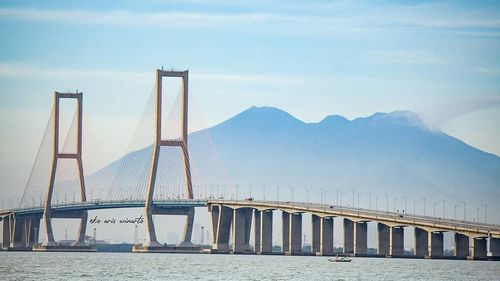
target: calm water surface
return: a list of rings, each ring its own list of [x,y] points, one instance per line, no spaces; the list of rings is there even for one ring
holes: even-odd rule
[[[19,252],[0,252],[0,280],[469,280],[500,280],[500,262],[458,261],[365,258],[353,258],[352,263],[330,263],[326,257],[254,256],[226,255],[177,254],[91,253],[41,253]]]

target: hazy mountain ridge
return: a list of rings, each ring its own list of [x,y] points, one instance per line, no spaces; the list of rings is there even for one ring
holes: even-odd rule
[[[316,123],[306,123],[279,109],[271,107],[252,107],[214,127],[191,133],[189,141],[194,184],[245,184],[282,186],[338,188],[345,191],[371,192],[381,200],[384,192],[399,197],[420,198],[424,196],[431,200],[447,197],[454,201],[471,200],[473,204],[489,203],[492,209],[500,195],[500,157],[480,150],[442,132],[429,129],[414,112],[396,111],[389,113],[378,113],[351,121],[341,116],[331,115]],[[90,177],[95,177],[112,167],[117,168],[117,162]],[[139,154],[146,158],[147,148],[131,154]],[[305,192],[297,191],[296,200],[305,197]],[[268,191],[274,195],[275,191]]]

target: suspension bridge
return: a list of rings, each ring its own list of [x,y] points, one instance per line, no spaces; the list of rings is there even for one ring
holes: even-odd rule
[[[500,225],[401,213],[318,203],[247,199],[243,200],[212,197],[203,189],[193,185],[188,145],[188,71],[156,71],[156,83],[154,97],[154,112],[152,122],[142,120],[138,126],[138,130],[151,126],[154,132],[152,144],[144,145],[140,132],[135,134],[128,153],[118,165],[115,176],[106,191],[94,198],[97,188],[89,188],[84,171],[82,138],[83,132],[83,93],[54,93],[54,108],[52,113],[22,198],[17,207],[0,210],[0,219],[2,223],[3,250],[64,251],[92,251],[93,247],[85,242],[89,211],[106,209],[143,208],[147,242],[133,247],[133,252],[199,252],[200,248],[192,242],[193,223],[196,208],[207,208],[210,213],[213,233],[212,253],[273,254],[273,212],[281,212],[281,254],[294,255],[334,255],[333,235],[334,219],[341,219],[343,228],[343,255],[368,256],[367,237],[367,224],[374,221],[377,225],[377,252],[374,256],[389,257],[444,258],[443,232],[453,232],[454,252],[452,258],[461,259],[484,259],[500,257]],[[153,215],[180,215],[186,217],[183,240],[175,247],[165,245],[158,242]],[[178,110],[169,110],[181,116],[177,125],[179,135],[172,136],[165,132],[164,107],[163,79],[181,79]],[[75,244],[64,247],[54,239],[52,220],[59,218],[81,219]],[[72,122],[68,128],[65,141],[61,142],[61,105],[64,100],[76,100],[76,108]],[[303,214],[311,214],[312,235],[312,248],[310,252],[303,251],[302,233]],[[404,253],[404,230],[407,226],[414,228],[414,244],[412,256]],[[61,194],[67,195],[73,193],[73,201],[60,200]],[[44,236],[43,243],[39,243],[39,235]],[[38,233],[41,222],[43,227],[43,233]],[[69,176],[66,170],[77,171]]]

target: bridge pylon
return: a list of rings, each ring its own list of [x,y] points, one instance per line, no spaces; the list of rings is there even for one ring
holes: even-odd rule
[[[180,147],[183,153],[185,174],[188,199],[193,199],[191,175],[188,147],[188,70],[184,71],[167,71],[156,69],[156,92],[155,107],[156,123],[155,132],[156,134],[149,178],[145,208],[146,242],[142,246],[142,250],[137,249],[138,252],[152,248],[164,247],[157,240],[154,223],[152,218],[153,214],[163,215],[174,214],[187,215],[187,220],[185,226],[183,240],[179,246],[188,247],[192,246],[191,240],[195,210],[191,207],[184,210],[177,210],[173,213],[159,208],[155,208],[153,202],[160,152],[161,147]],[[176,139],[168,139],[164,140],[162,137],[162,102],[163,94],[162,87],[163,77],[176,77],[182,79],[182,133],[180,138]]]
[[[86,202],[86,193],[84,176],[82,158],[82,124],[83,92],[69,93],[54,92],[54,117],[53,130],[54,134],[53,149],[53,157],[50,177],[44,209],[45,241],[38,250],[47,250],[49,248],[58,246],[54,239],[51,220],[53,217],[62,218],[81,218],[81,221],[76,241],[72,246],[79,247],[84,247],[84,242],[88,215],[86,211],[76,211],[70,214],[53,214],[52,209],[52,199],[54,188],[57,168],[59,159],[75,159],[78,167],[78,177],[80,189],[80,198],[82,202]],[[60,99],[76,99],[77,103],[77,121],[78,123],[76,153],[64,153],[59,151],[60,117]]]

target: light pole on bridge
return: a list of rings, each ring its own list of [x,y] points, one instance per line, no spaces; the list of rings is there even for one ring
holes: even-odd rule
[[[488,205],[487,204],[483,204],[485,212],[485,216],[484,221],[485,225],[487,222],[487,207]]]
[[[355,191],[353,190],[351,190],[352,194],[352,206],[354,209],[355,205]]]
[[[443,220],[445,217],[445,200],[443,199],[440,200],[443,202]]]
[[[309,205],[310,197],[310,192],[312,189],[306,187],[306,200]]]
[[[464,210],[463,209],[464,217],[463,215],[463,220],[466,221],[466,201],[462,201]]]
[[[426,197],[422,197],[423,201],[423,215],[426,216]]]
[[[266,190],[266,186],[264,185],[262,185],[263,191],[263,201],[265,201],[266,200],[265,196]]]
[[[479,211],[483,208],[479,207],[477,209],[477,223],[479,223]]]
[[[339,189],[337,188],[335,188],[336,192],[336,200],[335,204],[338,205],[339,205]]]
[[[384,195],[386,198],[386,212],[390,211],[389,210],[389,195],[386,193],[384,193]]]
[[[369,209],[371,209],[371,192],[368,193],[369,197]]]

